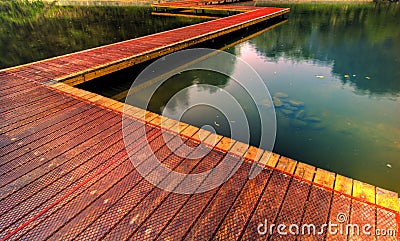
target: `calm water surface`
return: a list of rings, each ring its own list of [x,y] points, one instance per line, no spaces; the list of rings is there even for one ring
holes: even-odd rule
[[[400,192],[400,32],[397,24],[400,17],[400,7],[396,5],[294,5],[288,22],[225,50],[250,63],[260,75],[273,96],[277,115],[277,135],[274,151],[282,155],[385,188]],[[45,46],[54,46],[76,44],[74,50],[103,44],[162,30],[193,23],[195,20],[148,17],[148,10],[133,10],[129,8],[91,8],[100,13],[89,22],[83,18],[71,19],[82,38],[65,38],[55,44],[53,38],[42,38],[41,41],[51,43]],[[257,136],[260,125],[255,113],[256,107],[268,109],[266,103],[252,103],[244,96],[235,81],[226,76],[206,71],[189,71],[173,77],[156,92],[149,107],[151,111],[159,113],[163,112],[172,117],[195,102],[204,94],[213,95],[210,89],[202,88],[197,84],[208,84],[217,86],[239,97],[242,106],[251,121],[251,144],[257,145],[261,136]],[[127,90],[133,81],[136,69],[116,74],[79,86],[82,88],[124,101]],[[229,124],[223,114],[214,109],[203,106],[186,111],[183,120],[197,126],[212,125],[220,134],[230,136]],[[2,41],[2,66],[9,66],[19,61],[9,60],[16,55],[17,49],[7,49]],[[31,61],[26,53],[39,53],[43,56],[59,54],[56,50],[49,51],[41,49],[30,51],[26,48],[24,58]],[[64,36],[63,31],[72,31],[71,29],[49,24],[49,29]],[[168,100],[182,89],[184,94],[166,107]],[[143,14],[142,20],[130,17],[129,11]],[[232,72],[237,71],[235,63],[230,63],[226,65]],[[146,95],[146,89],[136,96],[138,102]],[[70,11],[80,13],[90,10],[78,8]],[[161,26],[147,30],[153,23],[157,23]],[[69,47],[63,47],[61,52],[69,52]],[[104,19],[114,19],[114,21],[100,22]],[[85,29],[95,23],[96,28]],[[119,13],[126,17],[118,19]],[[114,25],[122,27],[117,29]]]
[[[281,99],[284,106],[277,108],[278,131],[275,148],[276,152],[319,167],[400,192],[400,68],[400,32],[395,25],[400,15],[400,6],[387,6],[362,5],[362,6],[335,6],[309,7],[295,6],[287,24],[256,37],[236,47],[241,57],[250,63],[262,76],[273,95],[283,91],[288,97]],[[291,109],[292,105],[288,100],[294,100],[305,104],[301,108]]]
[[[399,6],[381,6],[364,5],[360,6],[292,6],[292,12],[287,23],[226,50],[241,58],[253,66],[265,82],[274,98],[277,115],[277,132],[275,152],[309,164],[393,190],[400,192],[400,68],[400,33],[396,25],[396,18],[400,17]],[[220,134],[230,136],[229,124],[235,128],[234,123],[230,123],[217,110],[203,106],[187,110],[189,106],[197,102],[204,93],[214,94],[197,84],[212,84],[224,89],[236,96],[241,96],[241,90],[234,80],[211,72],[197,71],[190,71],[171,78],[156,93],[148,109],[177,119],[179,113],[186,111],[182,119],[197,126],[212,125]],[[251,121],[250,126],[252,130],[251,144],[258,145],[259,124],[254,107],[243,96],[241,103]],[[184,93],[164,110],[165,105],[174,94],[184,89]],[[256,103],[262,112],[264,103]],[[137,94],[138,102],[145,92]],[[230,63],[233,72],[236,64]]]

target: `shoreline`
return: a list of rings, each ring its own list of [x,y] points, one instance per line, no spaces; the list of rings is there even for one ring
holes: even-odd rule
[[[76,6],[149,6],[155,3],[170,2],[175,0],[112,0],[55,0],[41,0],[47,4],[55,4],[61,6],[69,5]],[[353,4],[376,3],[391,3],[390,0],[337,0],[293,0],[295,1],[287,0],[255,0],[253,4],[259,4],[263,5],[268,4],[286,4],[284,5],[291,4]],[[247,2],[241,2],[241,4],[245,4],[251,2],[249,1]]]

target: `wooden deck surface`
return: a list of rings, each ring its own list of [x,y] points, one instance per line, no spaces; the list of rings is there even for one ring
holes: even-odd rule
[[[147,137],[135,134],[135,128],[133,123],[131,138],[138,140],[131,148],[141,154],[144,162],[150,153],[140,153],[146,138],[163,163],[176,171],[190,173],[210,169],[227,155],[234,161],[240,153],[248,158],[231,179],[216,189],[200,194],[187,195],[171,193],[157,188],[143,179],[129,161],[122,138],[121,127],[122,103],[59,83],[50,87],[15,75],[6,71],[1,73],[1,125],[0,170],[1,174],[0,201],[0,237],[4,238],[11,234],[10,239],[96,239],[155,238],[161,240],[196,239],[265,239],[257,233],[257,226],[266,219],[272,223],[296,224],[309,223],[321,225],[330,221],[335,223],[338,213],[345,213],[352,224],[371,223],[374,228],[398,229],[398,219],[398,211],[397,194],[393,193],[274,154],[268,159],[257,153],[257,149],[239,143],[232,146],[234,142],[217,136],[218,145],[205,158],[193,161],[179,158],[168,149],[160,135],[160,127],[149,125]],[[190,138],[171,133],[167,141],[173,142],[182,137],[187,145],[197,146],[198,128],[180,124],[182,133]],[[252,160],[259,161],[266,168],[254,179],[247,179]],[[149,114],[146,121],[160,125],[160,116]],[[326,240],[348,240],[346,235],[336,236],[326,236]],[[167,120],[169,127],[178,126],[177,122]],[[395,240],[397,238],[381,238],[376,240]],[[375,240],[371,238],[362,237],[358,240]],[[132,113],[141,112],[132,106]],[[294,240],[295,236],[287,236],[288,240]]]
[[[267,153],[224,137],[208,134],[205,142],[217,144],[206,157],[193,160],[180,157],[173,152],[185,148],[177,141],[182,138],[187,146],[197,146],[200,134],[197,128],[147,112],[145,119],[136,119],[145,111],[130,106],[129,112],[133,121],[128,128],[132,142],[129,149],[138,154],[144,163],[151,155],[141,151],[147,140],[163,164],[178,172],[195,173],[210,169],[226,158],[235,163],[241,158],[247,159],[229,180],[219,187],[204,193],[187,195],[164,191],[147,182],[137,171],[129,160],[121,129],[123,104],[107,98],[54,81],[63,78],[67,80],[88,79],[121,68],[118,64],[126,60],[131,64],[156,52],[158,47],[183,38],[175,30],[161,34],[165,42],[151,41],[150,36],[0,71],[0,239],[19,240],[75,240],[79,239],[134,240],[312,240],[397,240],[396,237],[381,236],[333,235],[326,231],[319,235],[281,235],[277,233],[260,235],[256,229],[267,220],[269,224],[314,224],[319,227],[330,222],[337,224],[338,213],[346,217],[344,222],[358,225],[371,224],[371,230],[397,230],[399,226],[398,199],[397,194],[280,156],[274,153],[268,157]],[[236,15],[233,21],[222,21],[213,25],[229,26],[248,21],[249,17],[261,18],[273,10],[249,11],[250,15]],[[255,160],[264,169],[255,179],[247,179],[250,168]],[[170,131],[165,140],[161,135],[161,126],[168,131],[177,127],[180,134]],[[137,128],[145,120],[147,127],[146,136],[140,135]],[[177,150],[170,150],[165,143],[175,144]],[[188,31],[188,38],[193,38],[192,32]],[[111,61],[116,64],[104,66]]]

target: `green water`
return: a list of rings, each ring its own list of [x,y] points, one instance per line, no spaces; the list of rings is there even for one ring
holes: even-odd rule
[[[167,18],[152,16],[150,7],[109,7],[95,6],[87,7],[69,6],[61,7],[43,4],[39,1],[33,1],[34,4],[26,4],[22,1],[18,2],[5,0],[0,0],[0,68],[4,68],[73,52],[142,36],[196,23],[202,20],[186,18]]]
[[[248,62],[260,75],[275,98],[277,118],[277,133],[274,151],[284,156],[388,189],[400,192],[400,32],[398,26],[400,15],[400,6],[395,4],[383,4],[341,5],[293,5],[287,22],[226,50]],[[30,23],[21,22],[1,26],[7,28],[8,33],[0,32],[1,67],[4,67],[126,39],[193,23],[199,20],[176,18],[157,18],[149,16],[149,8],[127,8],[99,7],[84,8],[61,8],[59,16],[54,8]],[[213,85],[240,96],[241,90],[229,77],[205,71],[189,71],[173,77],[156,92],[148,109],[158,113],[164,112],[173,117],[178,113],[197,101],[202,94],[214,95],[210,89],[197,87],[199,83]],[[135,76],[145,65],[78,86],[123,101],[125,92],[130,86]],[[215,109],[202,106],[185,112],[182,120],[198,126],[211,125],[222,135],[230,136],[227,119]],[[268,108],[262,103],[251,103],[244,97],[238,99],[250,120],[251,134],[250,144],[257,145],[259,140],[259,122],[255,113],[255,107]],[[171,105],[165,106],[169,99],[182,89],[185,93]],[[237,71],[235,62],[226,65],[232,71]],[[138,101],[147,93],[143,89],[136,97]],[[14,24],[25,28],[13,29]]]
[[[304,102],[303,112],[296,111],[292,114],[284,108],[277,108],[278,128],[275,148],[276,152],[319,167],[400,192],[400,44],[400,32],[398,26],[400,15],[400,5],[328,6],[294,6],[287,24],[256,37],[245,43],[237,46],[240,57],[249,62],[262,76],[273,95],[280,91],[286,93],[289,99]]]
[[[227,50],[252,65],[265,82],[276,102],[275,106],[277,115],[277,133],[274,151],[290,158],[395,191],[400,192],[400,68],[400,34],[397,23],[400,16],[400,8],[396,5],[325,5],[321,6],[309,5],[294,5],[288,22]],[[212,125],[221,135],[230,136],[229,123],[239,131],[241,127],[227,121],[222,112],[210,107],[203,106],[187,109],[199,100],[203,94],[214,95],[211,91],[198,85],[209,84],[222,88],[237,97],[243,95],[238,85],[229,77],[205,71],[189,71],[170,78],[154,95],[148,109],[175,118],[185,111],[182,120],[197,126]],[[263,112],[263,103],[251,103],[244,97],[238,97],[250,121],[251,135],[250,143],[258,146],[260,125],[255,106],[259,106]],[[149,94],[143,89],[135,98],[138,103]],[[183,93],[164,109],[170,98],[183,89]],[[111,96],[115,93],[104,88],[102,93]],[[236,71],[236,63],[230,63],[231,72]]]

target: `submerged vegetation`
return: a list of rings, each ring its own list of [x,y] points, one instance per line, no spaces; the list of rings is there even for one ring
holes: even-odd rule
[[[15,23],[13,24],[23,23],[31,20],[35,18],[39,15],[44,12],[45,6],[43,2],[39,0],[30,0],[32,1],[24,0],[16,1],[4,0],[0,0],[0,24]]]
[[[400,73],[398,69],[400,62],[399,54],[400,50],[400,31],[398,31],[398,19],[400,19],[400,6],[396,4],[360,4],[292,5],[289,21],[284,28],[271,30],[268,34],[252,39],[261,53],[272,60],[277,61],[283,57],[289,58],[294,61],[300,61],[304,60],[330,62],[333,66],[333,71],[341,80],[343,84],[347,83],[354,86],[359,94],[380,95],[390,94],[396,97],[400,92]],[[393,60],[378,68],[377,62],[386,59]]]
[[[114,7],[92,6],[88,7],[66,6],[58,6],[50,4],[44,4],[40,1],[14,1],[0,0],[0,68],[4,68],[55,56],[125,40],[175,28],[199,22],[203,20],[186,18],[167,18],[151,16],[151,7]]]

